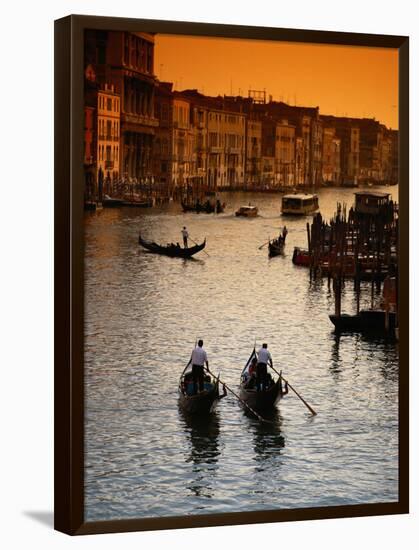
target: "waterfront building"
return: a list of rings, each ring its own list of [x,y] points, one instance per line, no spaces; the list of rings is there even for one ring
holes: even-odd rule
[[[290,187],[294,187],[295,163],[295,127],[288,124],[288,121],[284,120],[277,122],[274,118],[268,117],[263,117],[262,122],[262,145],[263,167],[263,185],[274,188]],[[274,160],[273,171],[271,161],[272,157]]]
[[[196,175],[196,158],[194,148],[194,133],[191,125],[190,102],[185,98],[175,92],[173,100],[173,110],[172,159],[172,181],[175,188],[182,188],[188,185]]]
[[[287,120],[283,120],[276,124],[276,141],[275,158],[276,170],[275,168],[276,184],[280,187],[293,187],[295,184],[295,126],[289,125]]]
[[[94,200],[96,192],[97,179],[96,164],[96,156],[97,150],[96,145],[95,118],[96,110],[94,106],[90,105],[85,105],[84,110],[84,163],[85,185],[85,200]]]
[[[388,131],[391,144],[390,155],[390,163],[391,167],[390,174],[390,179],[389,183],[393,184],[398,183],[398,169],[399,165],[398,160],[398,131],[390,129]]]
[[[245,136],[245,115],[232,111],[227,111],[215,107],[209,106],[208,111],[208,180],[210,189],[227,189],[242,186],[244,182]]]
[[[115,93],[113,85],[105,84],[97,93],[97,148],[96,159],[98,178],[103,176],[105,193],[110,193],[111,183],[116,181],[119,177],[120,117],[120,99],[119,94]]]
[[[246,133],[246,155],[245,178],[245,187],[257,187],[261,184],[262,178],[262,125],[261,121],[247,118]]]
[[[322,179],[324,184],[333,185],[339,185],[341,179],[340,176],[340,139],[336,137],[336,132],[334,127],[323,127],[323,140],[322,163]]]
[[[328,115],[320,115],[324,126],[334,128],[336,137],[340,140],[340,185],[357,185],[360,177],[360,128],[357,120],[344,117],[336,117]]]
[[[155,180],[155,186],[160,189],[164,196],[172,196],[174,191],[173,168],[173,98],[172,83],[164,82],[159,82],[155,90],[155,115],[158,121],[158,125],[155,129],[155,135],[153,151],[153,172]]]
[[[107,83],[101,84],[97,81],[96,74],[92,66],[88,65],[85,70],[84,147],[85,193],[86,197],[90,199],[97,197],[101,201],[103,192],[110,193],[111,183],[118,179],[119,175],[120,97],[115,91],[113,85]]]
[[[85,61],[92,66],[95,71],[98,83],[103,84],[110,84],[114,86],[114,91],[120,95],[120,134],[119,157],[120,173],[123,178],[141,182],[152,176],[152,158],[153,140],[158,122],[154,115],[154,92],[156,84],[156,78],[154,74],[154,36],[150,33],[88,30],[85,35]]]

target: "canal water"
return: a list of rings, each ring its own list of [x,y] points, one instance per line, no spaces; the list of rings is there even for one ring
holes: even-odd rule
[[[151,209],[106,209],[85,215],[86,253],[85,339],[86,423],[85,503],[86,521],[293,508],[396,501],[398,497],[398,347],[394,342],[355,335],[335,336],[328,314],[334,311],[333,293],[324,279],[310,283],[308,270],[292,265],[293,246],[306,246],[306,223],[310,218],[286,218],[280,216],[280,194],[224,193],[227,209],[222,215],[183,214],[178,203]],[[189,421],[178,408],[177,387],[180,373],[189,359],[195,340],[203,337],[211,369],[236,390],[242,368],[254,346],[267,342],[275,365],[318,413],[314,418],[291,391],[269,417],[273,424],[262,424],[245,413],[231,394],[221,401],[209,421]],[[207,238],[207,248],[191,260],[152,255],[138,247],[138,233],[162,243],[182,241],[180,231],[184,225],[197,243]],[[337,201],[353,205],[353,189],[325,189],[319,191],[320,210],[327,218],[333,215]],[[275,237],[285,223],[289,231],[284,256],[268,259],[267,247],[257,249],[270,237]],[[341,311],[352,313],[356,307],[352,283],[345,284]],[[235,218],[234,210],[250,202],[260,208],[257,219]],[[365,283],[361,306],[370,307],[370,287]],[[397,201],[397,187],[389,187],[393,197]]]

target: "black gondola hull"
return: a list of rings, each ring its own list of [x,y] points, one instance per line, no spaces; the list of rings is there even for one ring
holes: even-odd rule
[[[185,248],[174,246],[162,246],[154,242],[145,241],[140,234],[139,239],[139,244],[144,248],[150,252],[171,257],[189,258],[204,249],[206,245],[206,240],[202,243],[198,245],[191,247]]]
[[[272,387],[267,390],[263,391],[258,391],[255,389],[250,390],[245,388],[244,384],[240,384],[240,397],[248,406],[257,411],[272,409],[274,407],[281,397],[280,386],[279,381],[272,386]]]
[[[193,415],[204,415],[210,413],[215,407],[219,399],[218,385],[216,385],[215,390],[208,392],[206,391],[198,394],[189,396],[185,394],[179,389],[179,405],[185,413]]]

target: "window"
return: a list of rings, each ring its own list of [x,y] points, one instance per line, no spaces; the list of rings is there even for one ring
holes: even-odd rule
[[[113,99],[109,98],[107,100],[107,109],[108,111],[112,111],[112,100]]]

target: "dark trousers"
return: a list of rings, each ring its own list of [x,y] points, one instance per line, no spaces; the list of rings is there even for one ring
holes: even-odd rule
[[[183,238],[183,243],[185,248],[187,248],[188,244],[188,239],[185,235]]]
[[[267,364],[263,363],[258,363],[256,369],[256,381],[257,389],[258,391],[262,391],[266,388],[267,376]]]
[[[197,384],[200,392],[204,389],[204,367],[203,365],[199,365],[193,364],[192,367],[193,389],[195,395],[197,392]]]

